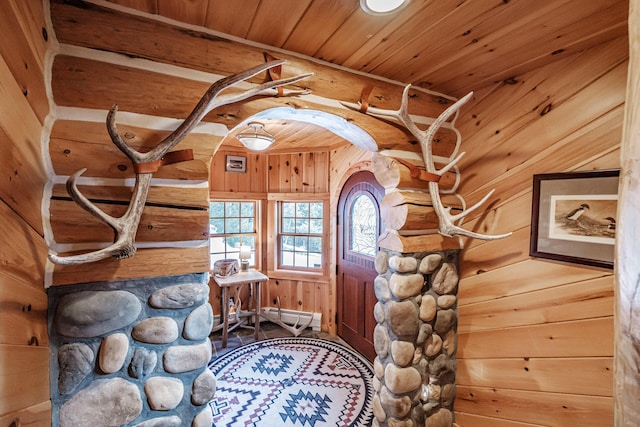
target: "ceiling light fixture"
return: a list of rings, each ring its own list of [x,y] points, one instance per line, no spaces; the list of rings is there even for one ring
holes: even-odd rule
[[[249,122],[246,129],[235,136],[247,149],[255,151],[261,151],[266,149],[275,141],[275,137],[270,134],[264,129],[264,124],[257,122]]]
[[[410,0],[360,0],[360,5],[363,10],[367,13],[373,15],[385,15],[393,13],[399,10],[408,4]]]

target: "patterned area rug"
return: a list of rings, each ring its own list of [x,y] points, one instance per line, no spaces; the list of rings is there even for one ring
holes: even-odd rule
[[[211,363],[210,367],[217,380],[215,398],[209,404],[213,412],[213,423],[214,427],[239,426],[309,426],[313,427],[360,426],[370,426],[373,419],[371,402],[374,394],[372,383],[373,375],[371,364],[360,355],[337,343],[321,339],[299,338],[281,338],[261,341],[241,347],[220,357]]]

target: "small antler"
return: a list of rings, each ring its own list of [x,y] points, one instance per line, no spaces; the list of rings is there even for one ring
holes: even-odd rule
[[[153,173],[163,164],[192,159],[190,152],[168,152],[174,147],[203,119],[206,114],[217,107],[245,100],[255,95],[262,94],[271,89],[299,81],[313,75],[307,74],[267,82],[240,92],[220,95],[223,90],[266,70],[284,63],[283,59],[262,64],[240,73],[220,79],[212,84],[186,119],[169,135],[150,151],[142,153],[129,146],[120,136],[115,123],[117,105],[114,105],[107,115],[106,123],[108,132],[114,144],[132,161],[136,175],[134,190],[127,211],[119,218],[112,217],[101,210],[79,191],[76,181],[87,169],[82,169],[70,176],[67,182],[67,189],[73,200],[85,210],[112,228],[115,234],[114,243],[107,248],[84,254],[63,257],[49,252],[49,259],[56,264],[69,265],[93,262],[110,257],[118,259],[131,257],[136,251],[135,236],[146,201]]]
[[[400,109],[396,110],[386,110],[373,107],[369,107],[364,111],[370,115],[393,118],[401,122],[420,143],[426,171],[439,176],[456,167],[457,162],[463,157],[464,153],[460,154],[439,170],[436,168],[432,150],[433,137],[442,125],[466,103],[472,96],[472,92],[468,94],[449,107],[424,131],[420,130],[410,116],[408,110],[408,95],[411,84],[404,87]],[[434,209],[439,220],[438,233],[450,237],[456,235],[489,240],[495,240],[507,237],[512,233],[497,235],[488,235],[476,233],[457,226],[455,222],[461,220],[480,206],[493,194],[493,190],[483,197],[481,201],[455,215],[450,215],[451,208],[444,206],[441,200],[438,182],[430,181],[428,185]],[[360,110],[360,102],[356,104],[343,102],[342,104],[350,108]],[[464,202],[462,196],[457,196]]]

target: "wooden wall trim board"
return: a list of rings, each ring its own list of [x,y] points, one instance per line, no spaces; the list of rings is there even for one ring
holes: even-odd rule
[[[0,216],[3,222],[3,231],[0,235],[0,260],[2,260],[2,274],[12,277],[40,289],[44,281],[45,262],[48,250],[42,237],[14,211],[4,202],[0,200]]]
[[[620,427],[640,424],[640,376],[637,369],[640,358],[640,302],[638,298],[640,271],[640,263],[638,263],[640,227],[640,205],[638,196],[640,189],[640,110],[640,0],[630,0],[629,23],[630,61],[626,95],[624,126],[622,141],[618,216],[621,226],[617,232],[617,242],[615,258],[616,319],[615,330],[615,353],[616,357],[615,370],[615,426]]]
[[[539,288],[533,291],[491,300],[487,300],[472,304],[459,304],[458,309],[459,318],[458,325],[458,333],[462,333],[478,331],[557,322],[610,316],[613,311],[613,276],[605,276],[595,279],[571,283],[544,289]]]
[[[531,423],[536,426],[588,426],[599,427],[612,425],[613,413],[613,397],[587,396],[580,394],[561,394],[521,390],[478,387],[459,385],[457,389],[456,402],[456,420],[461,427],[475,427],[477,418],[473,417],[466,418],[466,414],[488,417],[491,421],[495,420],[496,424],[487,423],[480,426],[500,426],[502,422],[509,426],[518,424],[508,424],[513,422]],[[467,425],[466,419],[472,421]]]
[[[6,414],[36,405],[49,399],[49,382],[42,379],[49,378],[49,346],[36,347],[24,345],[18,345],[0,344],[0,358],[3,362],[0,366],[0,414]],[[25,382],[28,378],[33,379],[26,387]]]
[[[611,271],[551,261],[545,261],[532,258],[490,271],[476,271],[473,275],[461,278],[459,289],[459,306],[500,298],[512,295],[517,295],[537,290],[604,277],[611,276]]]
[[[0,343],[15,345],[48,346],[49,342],[47,326],[47,314],[48,302],[47,295],[39,284],[30,284],[2,273],[0,275],[0,299],[3,309],[0,313]]]
[[[538,358],[534,357],[528,358],[474,359],[457,360],[456,382],[458,386],[471,385],[475,387],[535,391],[592,396],[612,397],[613,388],[613,360],[609,357],[581,357],[577,358],[565,357],[560,358],[546,357]],[[577,371],[581,375],[576,376]]]
[[[23,100],[30,104],[32,112],[42,124],[49,111],[49,106],[44,81],[45,68],[44,59],[47,47],[47,42],[41,30],[45,27],[43,10],[39,2],[24,2],[16,0],[6,0],[5,10],[0,16],[0,26],[3,30],[4,41],[0,46],[0,55],[7,64],[16,83],[20,86]]]
[[[8,414],[0,417],[0,425],[13,426],[11,425],[22,426],[42,426],[51,425],[52,421],[52,407],[50,399],[45,401],[31,406]]]
[[[507,419],[500,419],[493,417],[489,417],[457,411],[456,412],[456,426],[463,426],[486,427],[543,427],[542,424],[525,423]]]
[[[533,325],[505,329],[489,330],[459,333],[457,359],[528,357],[613,357],[613,316],[608,317]]]
[[[42,199],[42,190],[47,180],[45,168],[42,161],[40,145],[40,130],[42,126],[23,93],[3,57],[0,57],[0,91],[3,95],[0,105],[0,116],[2,123],[0,130],[0,154],[3,158],[0,168],[3,178],[0,182],[0,197],[14,209],[39,234],[43,234],[40,206]]]

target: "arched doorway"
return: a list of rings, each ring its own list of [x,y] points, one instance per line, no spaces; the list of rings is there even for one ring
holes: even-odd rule
[[[361,171],[352,175],[346,182],[341,192],[338,207],[337,245],[338,249],[337,270],[337,325],[338,335],[372,361],[376,357],[373,342],[373,332],[376,324],[373,314],[374,307],[377,301],[374,289],[374,281],[377,275],[374,265],[377,251],[377,240],[382,230],[382,223],[380,213],[380,202],[385,192],[370,171]]]

